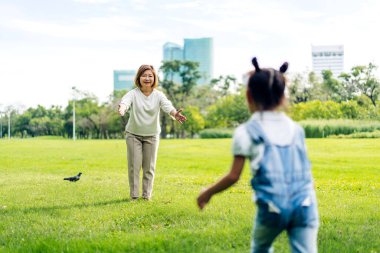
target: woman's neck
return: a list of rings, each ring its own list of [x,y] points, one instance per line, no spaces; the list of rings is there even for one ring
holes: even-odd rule
[[[153,88],[151,87],[141,87],[140,89],[143,94],[147,96],[148,96],[153,92]]]

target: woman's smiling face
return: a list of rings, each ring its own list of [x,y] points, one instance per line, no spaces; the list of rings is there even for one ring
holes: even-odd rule
[[[154,75],[152,71],[151,70],[147,70],[143,72],[143,73],[140,77],[140,83],[141,87],[147,87],[151,88],[154,84]]]

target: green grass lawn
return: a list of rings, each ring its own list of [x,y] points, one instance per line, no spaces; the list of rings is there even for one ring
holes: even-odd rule
[[[101,140],[81,141],[41,139],[27,140],[0,140],[0,252],[206,252],[248,252],[255,208],[251,199],[252,193],[249,184],[250,174],[247,163],[242,178],[236,186],[214,197],[202,213],[197,208],[195,199],[202,188],[218,179],[229,170],[231,159],[230,151],[231,141],[226,139],[208,140],[161,140],[158,158],[153,198],[150,202],[139,200],[132,203],[129,198],[125,142],[121,140],[99,141]],[[380,252],[380,141],[376,139],[313,139],[307,141],[318,196],[321,225],[318,238],[319,252]],[[290,252],[285,234],[281,234],[275,244],[276,252]],[[62,177],[76,175],[79,171],[83,172],[81,180],[75,183],[64,181]]]

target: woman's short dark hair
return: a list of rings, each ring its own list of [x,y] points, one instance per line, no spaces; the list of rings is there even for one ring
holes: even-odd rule
[[[286,62],[280,67],[279,71],[272,68],[266,68],[260,69],[256,57],[251,60],[256,70],[249,76],[248,86],[249,92],[252,97],[255,104],[260,110],[268,110],[273,109],[280,105],[284,96],[285,89],[286,85],[286,80],[283,74],[285,73],[288,68],[288,63]]]

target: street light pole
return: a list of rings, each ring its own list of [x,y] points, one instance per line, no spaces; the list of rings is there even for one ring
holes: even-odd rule
[[[11,137],[10,133],[11,134],[10,128],[11,126],[10,123],[10,119],[11,113],[9,110],[8,115],[8,139],[12,138]]]
[[[2,119],[2,114],[0,111],[0,138],[1,140],[3,136],[2,135],[3,130]]]
[[[76,140],[75,125],[75,120],[76,122],[75,117],[75,93],[76,89],[77,88],[73,87],[72,88],[74,94],[73,105],[73,138],[74,142]]]

